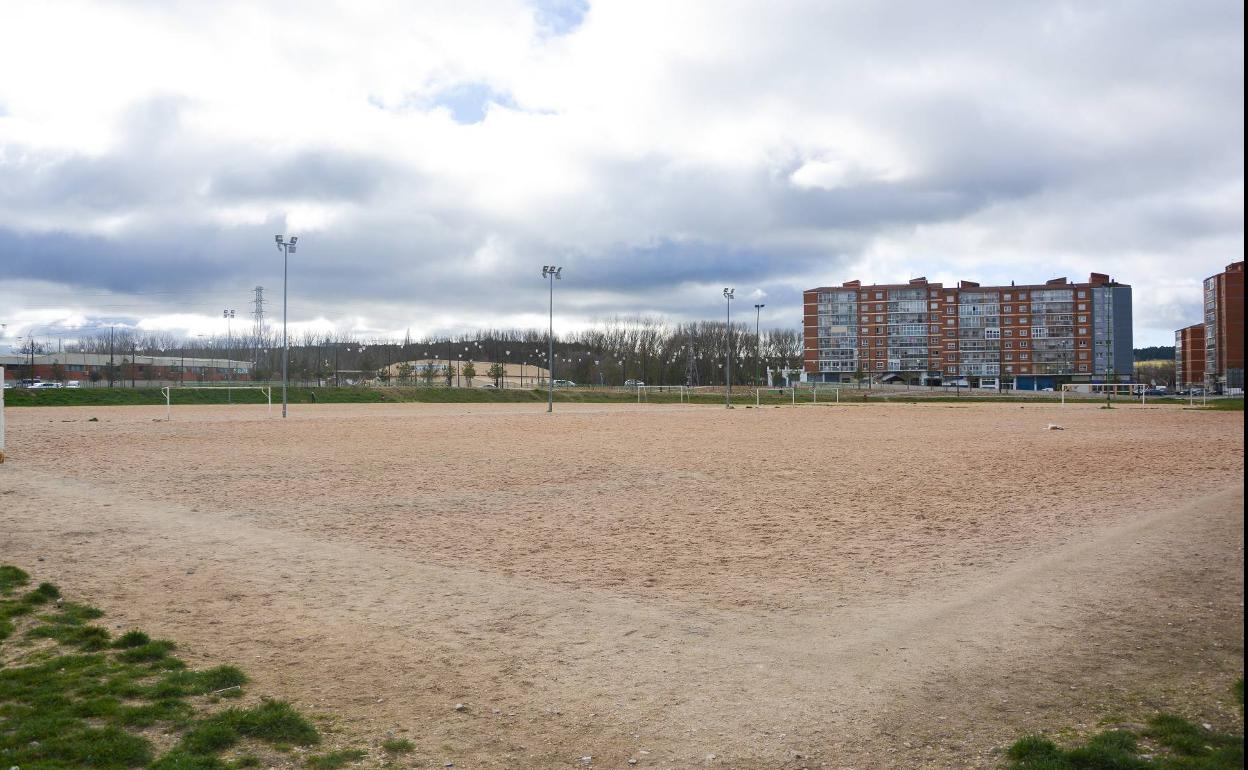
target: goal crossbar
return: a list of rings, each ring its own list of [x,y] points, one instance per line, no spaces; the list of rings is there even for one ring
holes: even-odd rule
[[[268,413],[272,415],[272,386],[252,385],[237,385],[225,386],[203,385],[199,386],[191,385],[192,386],[162,387],[161,391],[166,401],[166,421],[171,420],[172,393],[176,391],[199,390],[226,391],[258,391],[265,394]]]

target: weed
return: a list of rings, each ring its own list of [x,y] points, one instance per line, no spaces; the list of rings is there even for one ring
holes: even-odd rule
[[[43,581],[38,587],[27,594],[24,598],[27,603],[34,605],[39,605],[51,601],[60,597],[60,592],[55,585]]]

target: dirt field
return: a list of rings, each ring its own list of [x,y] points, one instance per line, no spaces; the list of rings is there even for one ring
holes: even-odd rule
[[[165,423],[163,407],[9,409],[9,461],[0,466],[0,559],[69,588],[124,628],[135,625],[179,641],[192,664],[238,662],[264,691],[338,718],[336,739],[368,746],[392,733],[418,745],[404,766],[486,768],[652,767],[815,768],[997,767],[1000,747],[1024,731],[1089,726],[1112,712],[1128,719],[1164,707],[1229,727],[1239,720],[1226,689],[1243,671],[1243,415],[1164,408],[994,404],[856,405],[727,410],[713,407],[560,405],[552,418],[541,405],[412,405],[297,406],[287,422],[265,418],[263,407],[182,407]]]

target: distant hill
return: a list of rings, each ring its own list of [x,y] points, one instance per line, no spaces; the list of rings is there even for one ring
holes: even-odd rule
[[[1175,354],[1175,350],[1174,346],[1154,346],[1142,348],[1134,349],[1134,361],[1172,360]]]

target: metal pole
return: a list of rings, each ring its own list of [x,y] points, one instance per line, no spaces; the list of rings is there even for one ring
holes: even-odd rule
[[[288,358],[287,305],[288,293],[287,289],[288,273],[288,264],[289,244],[283,244],[283,349],[282,372],[282,417],[287,418],[288,395],[287,391],[288,385]]]
[[[552,271],[548,276],[549,284],[549,315],[548,338],[548,413],[553,412],[554,365],[553,348],[553,287],[554,275]]]
[[[725,389],[725,406],[730,409],[732,408],[731,399],[731,357],[732,345],[731,322],[731,303],[734,293],[733,289],[725,287],[723,293],[727,303],[726,341],[725,352],[725,370],[726,374]]]

